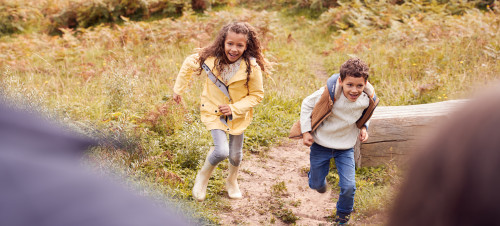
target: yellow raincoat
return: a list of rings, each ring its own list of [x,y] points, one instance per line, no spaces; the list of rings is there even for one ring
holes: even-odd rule
[[[229,134],[236,135],[242,134],[251,122],[253,118],[253,108],[262,101],[264,94],[261,69],[254,59],[250,60],[252,72],[249,77],[247,89],[247,83],[246,62],[242,59],[239,70],[236,73],[228,82],[228,89],[231,99],[231,103],[229,100],[208,77],[204,70],[201,75],[205,77],[204,82],[204,88],[201,97],[200,109],[201,115],[201,120],[205,125],[208,130],[219,129],[228,132]],[[193,54],[186,58],[178,74],[174,87],[174,92],[179,95],[182,95],[189,85],[190,77],[199,69],[198,54]],[[227,126],[219,120],[222,113],[219,112],[218,105],[228,104],[232,112],[232,120],[228,120]],[[205,60],[206,64],[219,79],[222,80],[218,72],[214,67],[215,57],[210,57]]]

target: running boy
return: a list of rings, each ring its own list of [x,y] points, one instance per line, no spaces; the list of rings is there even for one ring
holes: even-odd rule
[[[345,224],[348,220],[353,209],[355,189],[355,172],[354,147],[357,139],[364,143],[368,138],[367,127],[369,119],[378,102],[375,96],[373,87],[367,82],[369,68],[361,59],[354,58],[347,61],[340,67],[340,74],[334,74],[329,80],[326,87],[321,88],[303,100],[301,109],[300,122],[303,143],[310,147],[310,156],[309,187],[321,193],[327,192],[326,177],[329,171],[330,159],[334,158],[339,176],[340,195],[337,204],[337,209],[335,221],[340,224]],[[325,112],[318,117],[317,111]]]

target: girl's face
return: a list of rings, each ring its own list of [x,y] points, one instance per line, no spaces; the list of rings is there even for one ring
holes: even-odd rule
[[[226,56],[231,63],[232,63],[238,60],[247,48],[247,35],[243,34],[239,34],[231,31],[228,31],[224,44],[224,49]]]

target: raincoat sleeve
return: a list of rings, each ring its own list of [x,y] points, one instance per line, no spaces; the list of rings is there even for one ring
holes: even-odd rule
[[[198,54],[195,54],[188,56],[184,61],[177,76],[174,87],[173,91],[177,94],[183,94],[184,92],[189,86],[192,74],[196,71],[197,68],[199,68],[198,59]]]
[[[308,132],[312,130],[311,115],[314,107],[324,91],[325,87],[323,87],[318,90],[304,99],[301,106],[300,120],[301,132],[302,133]]]
[[[248,82],[248,95],[237,102],[228,105],[231,109],[233,117],[234,118],[246,117],[246,113],[262,101],[264,94],[262,72],[259,66],[254,66]]]

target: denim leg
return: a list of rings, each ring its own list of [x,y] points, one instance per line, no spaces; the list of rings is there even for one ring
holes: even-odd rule
[[[329,170],[330,160],[333,156],[332,153],[332,149],[326,148],[320,145],[314,143],[310,148],[310,170],[308,174],[309,180],[309,187],[313,189],[319,189],[326,186],[325,179],[328,174]]]
[[[242,135],[229,135],[229,162],[234,166],[239,166],[243,156],[242,153],[243,142],[244,138],[244,134],[240,134]]]
[[[339,199],[337,203],[337,211],[346,214],[352,213],[354,201],[354,196],[356,188],[355,181],[355,170],[354,151],[352,148],[347,150],[336,150],[334,153],[334,157],[337,169],[339,176],[339,182],[340,190]]]
[[[223,130],[214,129],[210,131],[214,142],[214,150],[208,158],[210,164],[215,165],[227,158],[229,155],[229,147],[226,134]]]

